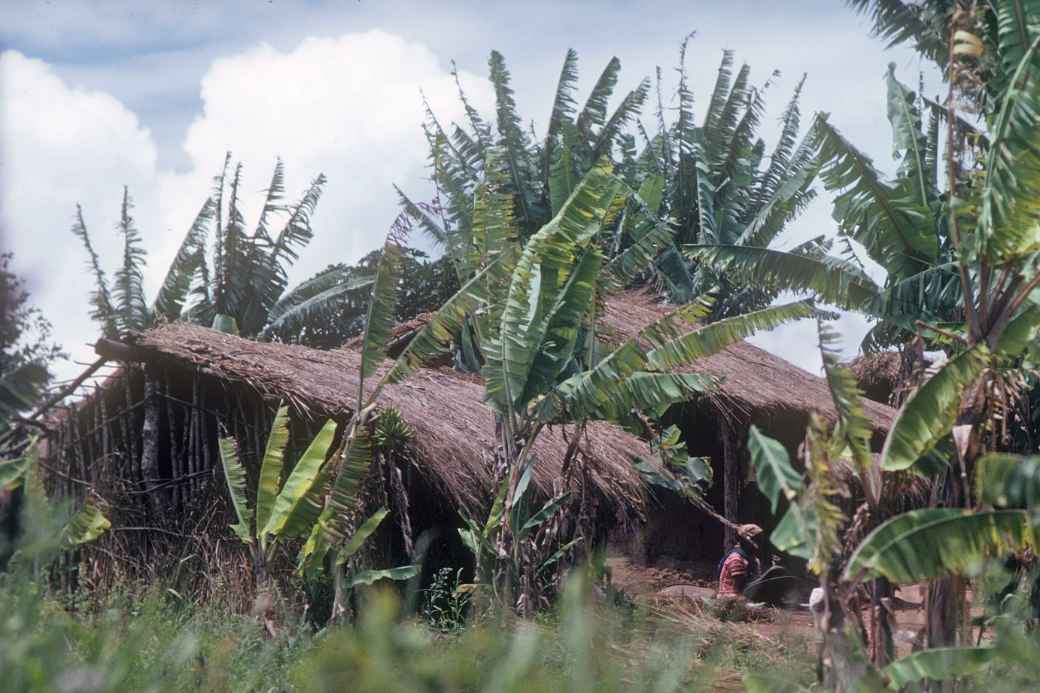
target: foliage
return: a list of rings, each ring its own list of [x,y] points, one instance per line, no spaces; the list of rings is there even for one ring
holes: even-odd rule
[[[888,101],[888,116],[893,132],[893,156],[900,162],[894,180],[885,180],[870,158],[845,138],[824,113],[818,116],[812,127],[815,149],[812,155],[820,169],[824,188],[835,195],[833,215],[838,225],[838,239],[856,242],[887,274],[882,286],[869,277],[853,253],[831,254],[830,244],[816,244],[811,252],[793,253],[770,249],[733,246],[693,246],[687,254],[735,277],[741,283],[764,284],[772,289],[806,291],[833,305],[862,312],[880,321],[864,340],[863,349],[872,350],[902,343],[914,335],[917,320],[944,323],[958,319],[964,302],[956,264],[956,248],[949,231],[949,210],[940,189],[941,126],[951,117],[943,108],[898,82],[892,65],[885,78]],[[977,155],[985,138],[958,118],[954,129],[963,134],[960,156],[967,160]],[[970,185],[970,173],[962,174],[964,185]]]
[[[811,134],[799,143],[801,80],[782,115],[778,143],[768,155],[757,133],[767,85],[752,87],[747,64],[733,77],[733,53],[724,52],[713,94],[701,125],[695,125],[685,63],[688,36],[680,48],[677,117],[668,124],[658,75],[657,131],[651,136],[636,119],[650,95],[651,83],[646,79],[622,98],[611,114],[608,105],[618,83],[622,63],[615,57],[606,66],[580,110],[574,96],[578,80],[578,55],[571,49],[564,58],[545,137],[533,137],[522,129],[505,59],[495,51],[490,58],[490,77],[496,98],[494,127],[480,117],[459,90],[468,121],[445,128],[429,108],[424,126],[437,196],[431,204],[416,203],[399,190],[403,210],[448,254],[463,283],[474,271],[472,248],[480,245],[480,217],[485,207],[473,201],[499,166],[503,173],[499,191],[510,198],[508,212],[523,243],[556,217],[580,182],[605,157],[616,164],[619,176],[633,193],[618,217],[612,233],[600,241],[610,265],[626,268],[619,274],[623,282],[653,278],[678,303],[713,289],[719,297],[709,318],[713,320],[764,307],[774,300],[778,292],[733,285],[724,274],[685,262],[674,243],[738,244],[759,247],[769,246],[813,199],[812,183],[817,173]],[[635,124],[643,140],[641,151],[627,126]],[[810,246],[796,249],[797,253],[812,252]]]
[[[334,421],[328,421],[305,449],[282,484],[285,464],[285,449],[289,439],[289,408],[279,407],[270,431],[255,494],[255,513],[251,512],[246,492],[247,474],[238,457],[236,441],[229,437],[220,440],[221,461],[237,523],[231,527],[239,539],[250,547],[263,587],[271,587],[265,570],[277,545],[291,539],[308,537],[308,547],[315,536],[320,536],[322,518],[329,522],[329,481],[334,463],[330,450],[337,427]],[[343,544],[334,560],[337,579],[340,568],[377,529],[389,511],[381,508],[359,525],[353,533],[336,537],[336,545]],[[387,570],[369,570],[353,573],[347,582],[348,588],[371,583],[381,579],[401,580],[413,578],[417,571],[413,565]],[[340,489],[336,500],[339,513],[349,515],[358,504],[358,484]],[[313,573],[317,566],[323,566],[325,554],[309,553],[306,548],[301,554],[299,570]],[[367,470],[367,464],[360,464],[350,474],[357,478]],[[342,476],[348,463],[345,459],[337,473]]]
[[[293,300],[310,301],[314,296],[319,298],[332,287],[333,292],[343,285],[352,287],[334,302],[322,301],[313,304],[301,305],[302,309],[290,312],[290,299],[280,300],[263,335],[288,343],[298,343],[317,348],[337,348],[362,332],[367,313],[369,288],[382,251],[378,249],[371,252],[354,264],[331,265],[300,285],[292,294]],[[399,323],[408,321],[420,314],[434,311],[459,289],[457,277],[446,255],[432,261],[422,250],[407,248],[403,250],[399,297],[395,318]]]
[[[147,256],[131,212],[134,203],[125,187],[118,230],[123,238],[123,255],[111,283],[92,244],[80,207],[71,230],[83,243],[95,287],[91,298],[93,318],[101,325],[103,336],[116,337],[166,321],[185,320],[250,337],[270,339],[275,334],[308,333],[307,326],[334,314],[338,306],[356,305],[359,291],[370,279],[357,272],[329,271],[290,289],[287,275],[302,249],[314,238],[310,222],[327,179],[319,174],[295,203],[285,203],[284,166],[280,160],[276,163],[257,225],[250,234],[240,208],[241,163],[228,176],[231,159],[228,153],[220,174],[215,177],[213,194],[204,202],[179,246],[152,305],[144,297],[143,278]],[[212,246],[212,257],[207,260],[207,247]]]
[[[908,584],[938,577],[943,574],[962,573],[972,574],[979,570],[986,559],[1035,547],[1032,520],[1027,512],[1015,510],[975,512],[954,508],[930,508],[901,514],[878,527],[857,547],[846,568],[846,577],[850,579],[883,575],[896,584]]]
[[[733,667],[782,675],[806,683],[811,676],[801,643],[793,642],[779,653],[774,643],[700,623],[683,628],[653,629],[591,603],[584,590],[571,590],[558,615],[542,622],[489,623],[470,626],[459,634],[443,634],[403,617],[393,596],[375,592],[365,601],[359,626],[331,627],[317,636],[303,624],[294,624],[271,638],[253,616],[226,613],[214,606],[194,605],[156,587],[141,594],[125,593],[87,610],[72,612],[28,582],[13,589],[0,590],[0,605],[6,618],[0,623],[0,667],[10,690],[42,693],[56,690],[125,691],[266,691],[275,690],[438,691],[476,690],[488,692],[580,690],[625,691],[633,687],[661,691],[697,691],[732,681]],[[595,657],[603,649],[627,653],[621,657]]]
[[[454,342],[465,341],[483,376],[488,400],[496,411],[501,460],[497,464],[500,501],[496,501],[486,524],[470,519],[465,533],[478,559],[478,580],[488,581],[480,566],[495,570],[495,593],[513,592],[524,610],[534,608],[533,600],[543,599],[540,575],[547,562],[557,563],[559,553],[573,546],[571,539],[555,535],[553,515],[568,505],[565,492],[537,502],[525,497],[534,464],[533,443],[547,424],[575,424],[574,441],[564,461],[566,478],[578,461],[586,421],[600,419],[627,426],[638,420],[638,411],[655,411],[710,391],[715,383],[705,376],[675,372],[679,368],[718,351],[756,332],[811,314],[805,302],[773,307],[698,327],[695,322],[707,315],[713,303],[703,298],[677,309],[607,354],[595,337],[603,298],[623,284],[614,273],[602,271],[617,210],[626,210],[633,222],[655,228],[660,222],[645,206],[629,207],[636,196],[605,159],[588,169],[552,219],[522,242],[525,233],[514,218],[514,201],[508,193],[510,177],[498,148],[489,149],[488,177],[479,186],[470,234],[478,243],[473,256],[461,255],[471,268],[459,292],[437,311],[387,372],[386,382],[399,382],[418,366],[448,351]],[[654,253],[633,254],[632,262],[652,263]],[[660,473],[674,476],[674,472],[662,466]],[[540,537],[552,537],[552,548]],[[484,554],[494,559],[485,567]]]
[[[462,568],[455,570],[446,565],[435,573],[429,586],[423,590],[423,600],[421,608],[421,614],[425,622],[434,630],[446,633],[460,632],[466,625],[466,615],[471,599],[471,593],[466,590],[462,581]]]
[[[882,181],[869,161],[824,120],[819,121],[824,184],[839,192],[834,212],[842,234],[858,242],[889,272],[884,290],[871,288],[854,264],[824,259],[814,271],[779,257],[763,272],[790,289],[799,283],[828,293],[827,299],[874,314],[905,335],[917,332],[950,355],[906,401],[893,423],[882,453],[881,468],[891,473],[916,467],[919,474],[933,473],[937,467],[922,462],[942,449],[949,458],[939,466],[933,496],[944,505],[900,513],[880,523],[850,554],[840,573],[825,574],[824,587],[850,595],[863,581],[883,578],[898,584],[934,580],[929,603],[929,648],[867,675],[887,677],[894,688],[922,679],[948,679],[975,673],[1001,657],[996,651],[966,647],[970,636],[949,615],[965,608],[964,577],[977,576],[1000,557],[1036,548],[1032,463],[1005,455],[983,456],[997,426],[1006,427],[1006,371],[1032,368],[1031,344],[1040,320],[1031,295],[1040,279],[1034,254],[1034,156],[1023,149],[1040,131],[1036,103],[1040,98],[1040,83],[1036,82],[1038,8],[1019,2],[993,3],[973,12],[962,9],[932,14],[926,23],[915,23],[944,4],[930,1],[910,10],[904,3],[853,3],[874,10],[875,28],[899,41],[914,37],[920,42],[936,25],[948,47],[949,94],[945,109],[917,97],[888,73],[889,113],[900,170],[894,183]],[[988,136],[975,135],[958,117],[957,109],[969,100],[984,114]],[[840,420],[849,416],[848,379],[827,374]],[[946,123],[944,190],[939,190],[939,123]],[[725,252],[722,261],[750,266],[737,252]],[[922,105],[932,109],[930,128],[923,130]],[[817,436],[812,428],[807,435],[807,453],[811,456]],[[876,499],[866,510],[880,520]],[[825,357],[826,370],[837,366]],[[869,479],[861,469],[863,489]],[[986,58],[988,49],[1001,59]]]
[[[11,417],[30,408],[37,400],[50,379],[49,366],[51,361],[61,356],[59,347],[51,343],[51,325],[32,304],[24,280],[11,271],[12,253],[0,254],[0,433],[5,433],[10,426]]]

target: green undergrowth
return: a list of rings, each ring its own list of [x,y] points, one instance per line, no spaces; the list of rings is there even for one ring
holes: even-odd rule
[[[373,588],[358,594],[351,624],[321,629],[313,624],[324,622],[287,600],[280,606],[258,603],[246,614],[215,598],[202,602],[168,584],[129,585],[106,595],[55,590],[62,548],[45,516],[27,524],[15,557],[0,573],[0,691],[103,693],[119,691],[293,691],[412,692],[561,693],[565,691],[660,691],[741,690],[745,673],[779,674],[804,684],[812,681],[812,660],[804,638],[756,635],[752,626],[722,622],[696,614],[649,613],[622,598],[590,569],[576,571],[563,590],[557,608],[527,620],[473,606],[459,588],[460,574],[445,570],[419,598],[402,601],[394,589]]]
[[[168,590],[152,588],[137,594],[125,593],[94,604],[80,598],[75,605],[44,592],[35,581],[0,575],[0,673],[5,691],[368,691],[448,691],[529,692],[654,690],[659,691],[739,690],[740,676],[748,671],[777,672],[808,684],[812,666],[804,643],[764,640],[731,624],[669,622],[603,604],[577,577],[569,583],[559,610],[528,621],[490,617],[453,628],[403,615],[395,592],[374,589],[362,601],[353,625],[315,631],[305,619],[266,625],[253,615],[229,613],[215,605],[190,604]]]

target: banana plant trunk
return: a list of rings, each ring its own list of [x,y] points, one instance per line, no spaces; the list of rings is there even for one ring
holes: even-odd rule
[[[885,578],[879,578],[871,584],[871,615],[870,652],[871,662],[880,669],[886,666],[893,660],[895,651],[892,633],[890,608],[892,592],[891,585]]]

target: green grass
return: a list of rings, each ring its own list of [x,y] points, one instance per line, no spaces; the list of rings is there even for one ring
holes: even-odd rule
[[[667,624],[628,610],[617,610],[592,598],[580,580],[570,583],[559,611],[530,621],[488,619],[447,633],[417,618],[403,617],[393,592],[373,591],[364,602],[355,624],[316,632],[302,619],[283,619],[272,634],[252,615],[229,613],[214,605],[188,604],[169,591],[155,588],[136,594],[127,591],[102,603],[78,603],[72,608],[42,591],[34,581],[6,576],[0,579],[0,664],[5,691],[341,691],[488,691],[493,693],[632,690],[697,691],[727,682],[739,687],[740,673],[754,669],[781,670],[808,684],[812,676],[806,648],[793,646],[786,654],[730,624]]]

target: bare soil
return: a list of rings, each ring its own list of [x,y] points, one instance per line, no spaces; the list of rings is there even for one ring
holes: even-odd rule
[[[660,612],[695,612],[702,616],[712,617],[712,613],[702,610],[703,598],[713,597],[715,588],[714,579],[715,564],[706,562],[683,562],[671,561],[642,567],[623,556],[608,557],[607,564],[611,572],[612,584],[635,601]],[[803,608],[767,608],[740,623],[732,623],[733,626],[749,629],[758,637],[775,640],[804,642],[812,650],[816,637],[811,614]],[[897,594],[893,631],[898,656],[912,652],[913,642],[925,625],[924,603],[925,585],[913,585],[904,588]]]

